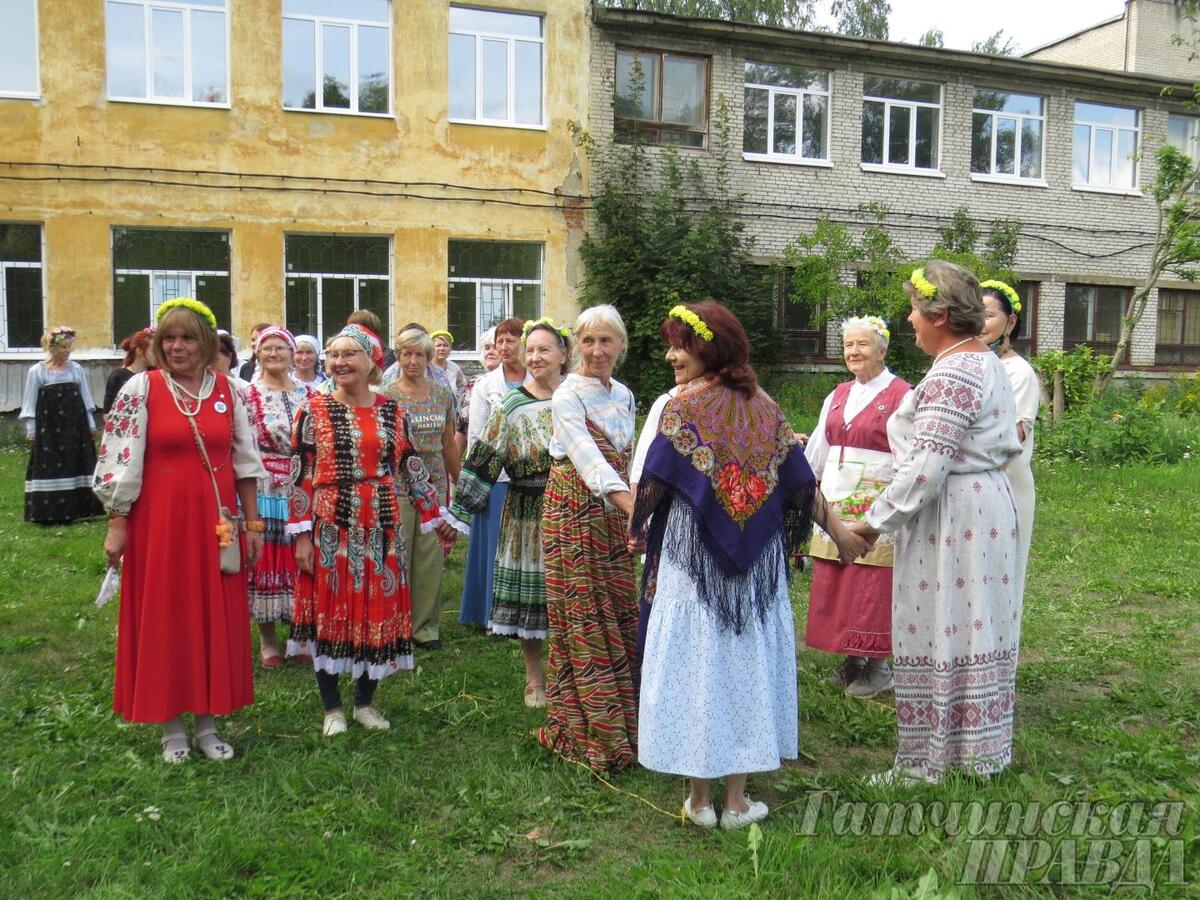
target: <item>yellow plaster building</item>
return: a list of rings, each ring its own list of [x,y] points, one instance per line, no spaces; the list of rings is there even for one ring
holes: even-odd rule
[[[429,0],[9,0],[17,13],[0,44],[0,297],[4,302],[0,357],[10,372],[38,358],[41,329],[63,321],[78,329],[76,358],[112,358],[115,344],[149,322],[157,305],[172,296],[191,293],[211,302],[224,326],[242,337],[261,319],[328,337],[356,307],[373,308],[384,317],[391,338],[409,320],[454,330],[456,351],[473,357],[479,334],[504,315],[574,314],[587,162],[575,150],[568,123],[585,120],[589,73],[590,7],[586,0],[486,0],[486,6]]]

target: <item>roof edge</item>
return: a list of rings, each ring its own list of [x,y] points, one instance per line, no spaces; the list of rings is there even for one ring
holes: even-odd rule
[[[1050,48],[1097,29],[1123,21],[1126,15],[1126,11],[1115,16],[1035,47],[1021,54],[1021,58],[1027,58],[1032,54]]]
[[[1194,87],[1193,82],[1154,75],[1088,67],[1058,62],[1006,56],[996,56],[961,50],[929,47],[875,39],[717,20],[676,16],[660,13],[607,7],[593,0],[593,20],[600,28],[631,28],[727,43],[741,43],[801,50],[818,50],[839,54],[868,56],[876,60],[954,67],[994,75],[1013,76],[1023,79],[1038,77],[1097,88],[1110,87],[1121,90],[1159,95],[1168,87],[1190,98]]]

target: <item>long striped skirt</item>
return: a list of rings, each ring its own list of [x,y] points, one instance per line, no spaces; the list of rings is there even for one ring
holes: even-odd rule
[[[636,693],[633,676],[638,616],[633,557],[626,550],[626,517],[609,509],[590,492],[568,459],[552,466],[544,495],[542,526],[549,630],[546,682],[547,722],[536,734],[541,744],[569,760],[582,762],[597,771],[636,765]],[[601,444],[611,463],[621,462],[615,453]]]

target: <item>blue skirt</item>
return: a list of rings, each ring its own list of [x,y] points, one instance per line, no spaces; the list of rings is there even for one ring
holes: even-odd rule
[[[493,580],[499,535],[501,514],[509,486],[509,482],[499,482],[492,487],[487,504],[482,512],[473,516],[460,607],[460,622],[486,625],[490,619],[493,596]]]

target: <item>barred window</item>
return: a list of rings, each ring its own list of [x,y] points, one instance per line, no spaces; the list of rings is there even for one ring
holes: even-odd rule
[[[1121,286],[1103,286],[1079,284],[1067,284],[1066,291],[1063,337],[1064,346],[1069,349],[1077,344],[1088,344],[1101,352],[1114,350],[1120,334],[1121,320],[1132,289]]]
[[[312,334],[323,342],[342,328],[350,314],[359,309],[367,309],[379,316],[383,326],[380,337],[386,345],[390,340],[390,290],[391,242],[389,237],[372,235],[314,235],[292,234],[285,237],[285,320],[291,332]]]
[[[473,351],[479,348],[481,334],[507,317],[516,316],[526,320],[541,316],[543,281],[543,245],[535,243],[459,240],[450,240],[448,249],[448,328],[455,336],[454,350]]]
[[[12,224],[0,223],[0,324],[0,349],[38,349],[44,328],[42,254],[41,226],[34,224]]]
[[[125,228],[113,228],[112,241],[114,287],[113,292],[113,343],[117,344],[127,336],[153,323],[159,307],[163,302],[181,296],[194,298],[208,305],[216,316],[220,328],[229,329],[231,325],[230,264],[230,234],[226,231]]]
[[[1200,365],[1200,291],[1160,289],[1159,294],[1155,364],[1160,365]]]

